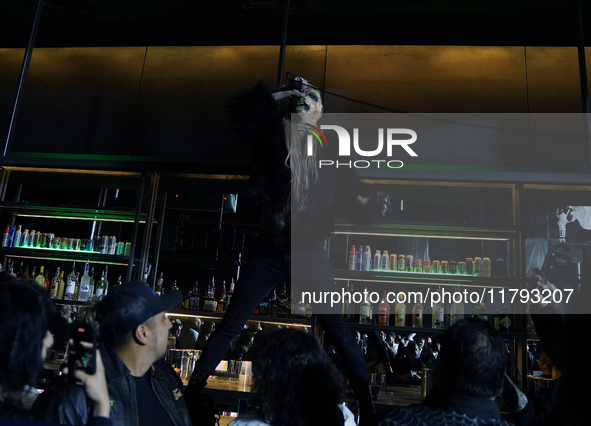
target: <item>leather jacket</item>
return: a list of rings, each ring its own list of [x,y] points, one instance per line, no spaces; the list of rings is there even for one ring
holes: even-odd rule
[[[88,403],[83,387],[67,382],[65,377],[61,376],[53,382],[51,387],[40,395],[33,406],[33,413],[36,421],[40,421],[84,426],[89,422],[92,407]],[[100,349],[105,371],[111,403],[111,411],[110,416],[113,426],[140,426],[136,398],[136,390],[134,380],[126,366],[111,348],[102,342]],[[183,395],[183,386],[179,377],[169,365],[162,359],[152,364],[149,376],[151,385],[158,399],[175,426],[187,426],[191,425],[189,414]]]

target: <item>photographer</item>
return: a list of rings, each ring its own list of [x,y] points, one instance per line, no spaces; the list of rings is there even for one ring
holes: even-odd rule
[[[183,396],[183,387],[180,378],[163,359],[167,349],[168,337],[172,325],[164,312],[181,303],[182,297],[180,291],[172,291],[160,297],[142,282],[129,282],[113,288],[98,305],[97,318],[100,328],[101,343],[99,349],[103,359],[111,402],[111,419],[114,426],[141,425],[156,424],[162,426],[190,426],[190,420]],[[62,380],[39,396],[33,408],[36,420],[65,424],[84,425],[90,417],[90,410],[85,395],[78,387]]]
[[[38,373],[42,370],[43,362],[48,350],[53,344],[52,330],[57,318],[57,309],[44,291],[30,282],[12,277],[0,270],[0,417],[32,420],[32,414],[23,407],[22,400],[26,386],[35,386]],[[86,424],[109,426],[110,422],[110,402],[101,358],[99,353],[97,359],[97,371],[93,376],[80,371],[73,372],[75,376],[83,385],[83,392],[93,404],[93,410]]]

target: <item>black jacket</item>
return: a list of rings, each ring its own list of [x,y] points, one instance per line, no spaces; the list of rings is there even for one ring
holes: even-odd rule
[[[33,413],[36,421],[41,421],[77,425],[86,425],[91,415],[91,407],[87,400],[83,387],[67,383],[64,378],[60,377],[38,398],[33,406]],[[136,403],[135,384],[129,370],[112,349],[105,344],[101,344],[100,349],[105,371],[111,403],[111,419],[113,426],[140,426]],[[183,386],[179,377],[170,366],[166,364],[162,359],[152,365],[149,378],[154,392],[175,426],[190,426],[191,422],[183,394]]]

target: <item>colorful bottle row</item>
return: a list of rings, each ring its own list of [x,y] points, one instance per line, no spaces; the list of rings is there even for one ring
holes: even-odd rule
[[[377,317],[377,324],[386,326],[391,325],[399,327],[405,327],[408,323],[414,328],[420,328],[427,327],[424,322],[424,305],[418,302],[413,304],[410,314],[407,313],[407,304],[399,300],[395,305],[393,313],[394,317],[392,325],[391,323],[391,308],[386,299],[386,291],[383,291],[383,296],[378,306]],[[449,327],[466,317],[464,302],[453,302],[447,309],[444,303],[434,303],[431,313],[431,329],[442,329],[446,327],[446,317],[449,317]],[[505,307],[501,309],[497,308],[496,312],[492,317],[493,325],[497,330],[507,332],[512,330],[512,322]],[[359,318],[359,324],[373,324],[374,315],[375,313],[370,300],[360,303]],[[479,303],[474,306],[471,316],[489,321],[488,309],[483,303]],[[355,309],[353,304],[343,303],[343,314],[347,322],[353,322]]]
[[[387,249],[382,253],[378,249],[372,257],[370,246],[365,246],[365,251],[363,251],[363,246],[359,246],[359,250],[356,250],[354,244],[349,254],[348,269],[362,271],[392,271],[426,273],[434,273],[451,274],[470,275],[486,277],[491,277],[491,260],[487,257],[466,258],[466,261],[447,261],[414,259],[414,255],[394,254],[388,254]]]
[[[86,239],[57,237],[52,233],[42,233],[34,230],[22,229],[21,225],[13,225],[12,230],[9,223],[3,235],[2,243],[2,247],[38,248],[94,252],[102,254],[119,255],[129,255],[131,247],[131,242],[117,242],[116,236],[98,236],[93,239]]]

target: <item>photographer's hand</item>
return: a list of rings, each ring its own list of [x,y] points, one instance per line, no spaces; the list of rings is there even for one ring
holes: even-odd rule
[[[96,356],[96,370],[95,374],[90,375],[81,370],[76,370],[74,373],[75,376],[83,385],[88,398],[94,402],[93,416],[109,418],[110,416],[110,401],[105,374],[104,368],[100,352],[97,349]],[[88,342],[80,342],[84,345]]]

